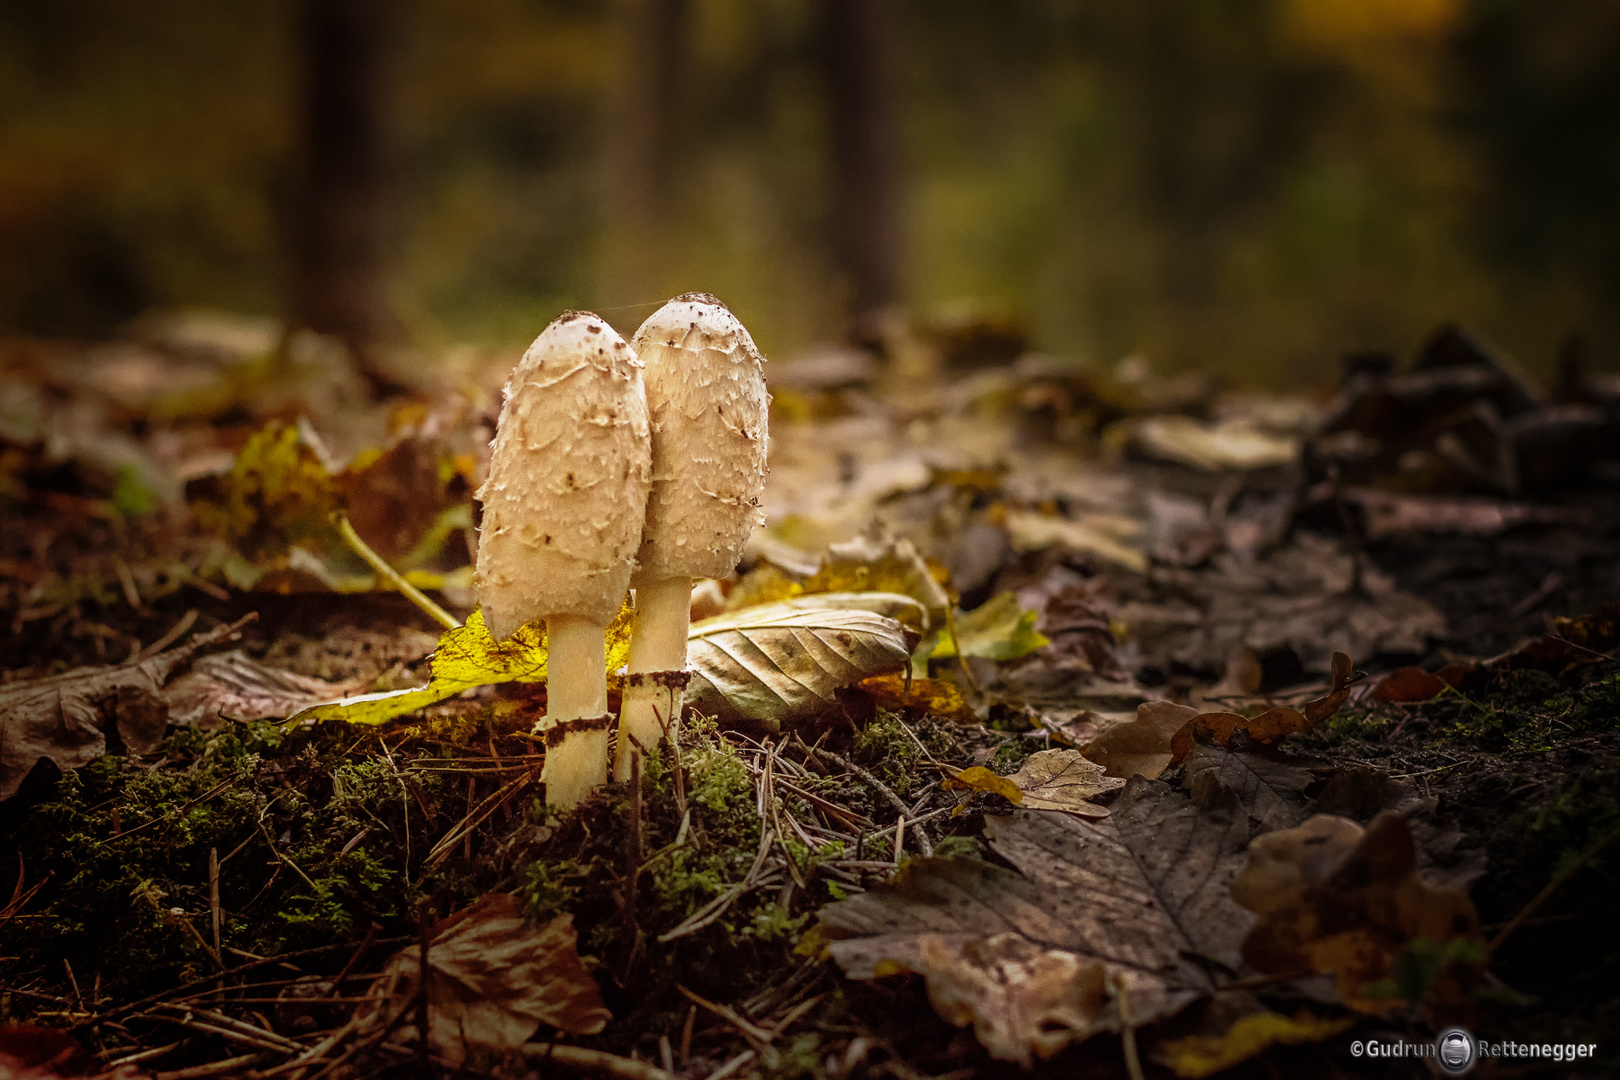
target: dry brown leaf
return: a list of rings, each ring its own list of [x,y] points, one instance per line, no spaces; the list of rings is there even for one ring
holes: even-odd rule
[[[200,650],[232,638],[252,616],[230,625],[219,627],[165,652],[117,666],[75,669],[56,676],[13,683],[0,688],[0,800],[12,797],[39,759],[48,759],[64,770],[80,767],[106,753],[107,729],[113,727],[124,746],[137,755],[155,749],[163,735],[169,716],[165,687],[174,672]]]
[[[941,935],[923,934],[918,939],[918,952],[927,968],[929,999],[941,1017],[959,1027],[974,1026],[981,1042],[997,1056],[1029,1065],[1030,1053],[1046,1059],[1072,1041],[1094,1031],[1104,1020],[1106,1001],[1106,966],[1068,951],[1044,948],[1013,932],[956,943]],[[985,1001],[1005,998],[1005,1009],[985,1010]]]
[[[1439,676],[1415,667],[1401,667],[1382,678],[1372,689],[1372,698],[1383,703],[1411,703],[1428,701],[1447,688],[1447,683]]]
[[[1136,421],[1131,430],[1132,443],[1140,451],[1152,457],[1185,465],[1208,472],[1262,469],[1288,464],[1298,458],[1299,439],[1264,431],[1244,418],[1209,424],[1190,417],[1170,415],[1149,417]]]
[[[542,1024],[574,1035],[598,1033],[611,1018],[596,984],[579,960],[571,915],[561,915],[538,927],[526,920],[520,901],[508,894],[489,894],[433,926],[428,953],[429,1040],[432,1051],[459,1069],[477,1052],[497,1056],[520,1048]],[[419,944],[404,948],[389,961],[370,992],[372,1000],[358,1015],[363,1025],[388,1025],[403,1012],[410,1018],[417,1005],[421,964]],[[403,1030],[407,1041],[416,1037],[408,1024]]]
[[[1155,571],[1152,594],[1160,598],[1156,603],[1136,600],[1121,604],[1112,614],[1141,648],[1143,661],[1163,667],[1172,661],[1212,672],[1220,672],[1246,648],[1261,654],[1288,648],[1311,670],[1334,651],[1353,656],[1426,651],[1429,639],[1445,635],[1446,625],[1438,610],[1425,600],[1397,588],[1394,578],[1364,566],[1356,589],[1357,560],[1340,543],[1302,532],[1290,543],[1251,559],[1228,553],[1216,554],[1206,569],[1163,568]]]
[[[372,680],[361,678],[335,683],[291,673],[258,663],[237,650],[196,660],[187,674],[174,681],[164,692],[169,722],[182,726],[193,726],[206,729],[217,726],[221,718],[237,720],[282,719],[300,710],[359,690]]]
[[[863,610],[802,610],[787,604],[767,604],[692,624],[688,645],[688,666],[694,672],[685,697],[688,704],[705,712],[739,718],[770,727],[815,714],[835,703],[837,690],[874,675],[903,668],[910,654],[903,627],[896,620]]]
[[[979,722],[976,714],[955,685],[946,681],[923,678],[913,678],[908,682],[902,674],[892,673],[864,679],[857,685],[880,705],[897,709],[903,708],[918,709],[931,715],[947,718],[962,724],[973,724]]]
[[[1055,749],[1038,752],[1029,756],[1018,771],[1006,778],[1023,790],[1023,798],[1018,804],[1026,809],[1063,811],[1085,817],[1102,818],[1109,816],[1109,810],[1089,802],[1092,797],[1125,787],[1125,779],[1106,776],[1102,766],[1086,759],[1078,750]]]
[[[1150,701],[1137,706],[1137,719],[1108,728],[1083,747],[1084,756],[1104,767],[1108,776],[1124,778],[1139,774],[1150,780],[1157,779],[1175,760],[1172,740],[1200,714],[1194,708],[1165,701]]]
[[[1174,760],[1182,760],[1192,748],[1195,739],[1201,737],[1221,746],[1227,746],[1235,734],[1241,732],[1251,740],[1263,743],[1273,743],[1287,735],[1309,731],[1334,714],[1348,697],[1351,685],[1359,678],[1349,657],[1342,653],[1335,653],[1331,661],[1332,680],[1328,695],[1308,702],[1299,710],[1286,707],[1273,707],[1253,717],[1225,711],[1199,714],[1175,734],[1173,741]]]
[[[1296,828],[1264,834],[1250,843],[1248,862],[1231,886],[1232,899],[1262,917],[1243,941],[1243,959],[1259,971],[1272,974],[1302,971],[1337,974],[1342,1001],[1360,1011],[1378,1012],[1394,1003],[1365,995],[1364,987],[1388,976],[1392,959],[1408,942],[1420,937],[1441,943],[1475,934],[1479,920],[1466,894],[1454,889],[1429,887],[1419,875],[1411,830],[1401,814],[1385,811],[1365,828],[1346,818],[1318,814]]]
[[[1316,778],[1310,771],[1295,764],[1248,750],[1241,752],[1198,742],[1182,765],[1182,783],[1196,802],[1202,803],[1210,789],[1223,788],[1234,793],[1262,832],[1293,827],[1308,816],[1305,788]]]
[[[1020,552],[1040,551],[1055,547],[1071,552],[1089,555],[1137,573],[1146,573],[1149,563],[1148,555],[1127,543],[1137,538],[1141,526],[1134,520],[1102,515],[1093,515],[1076,520],[1043,515],[1035,512],[1017,511],[1008,514],[1006,523],[1011,545]]]
[[[869,978],[905,971],[923,974],[943,1015],[957,1024],[972,1022],[981,1041],[999,1059],[1026,1062],[1096,1033],[1164,1018],[1217,988],[1212,972],[1238,968],[1240,943],[1252,919],[1232,901],[1227,884],[1241,866],[1249,819],[1236,804],[1199,809],[1165,785],[1136,778],[1128,783],[1105,821],[1025,811],[987,819],[985,834],[993,849],[1021,872],[966,859],[920,859],[909,864],[893,883],[822,909],[820,929],[831,940],[830,953],[851,978]],[[1120,988],[1124,987],[1128,1013],[1121,1014]]]

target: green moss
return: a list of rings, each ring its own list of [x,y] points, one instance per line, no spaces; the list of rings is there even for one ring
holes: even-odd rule
[[[1377,741],[1395,725],[1396,721],[1386,715],[1366,712],[1358,713],[1341,712],[1328,720],[1325,726],[1328,738],[1335,743],[1347,741]]]
[[[108,996],[135,995],[183,980],[213,965],[197,936],[211,938],[210,851],[220,859],[221,944],[258,955],[353,939],[374,921],[386,924],[408,908],[415,894],[403,871],[404,789],[385,762],[345,756],[355,743],[353,730],[286,733],[271,724],[249,724],[208,732],[178,730],[163,743],[157,764],[109,755],[59,779],[52,794],[0,841],[23,854],[26,880],[50,879],[24,913],[0,927],[0,954],[8,958],[11,971],[57,975],[67,957],[80,980],[101,977]],[[418,808],[414,828],[427,833]]]

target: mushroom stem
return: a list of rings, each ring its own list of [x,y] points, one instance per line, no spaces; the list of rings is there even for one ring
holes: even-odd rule
[[[683,576],[636,582],[636,610],[631,629],[628,669],[629,675],[683,672],[686,666],[692,579]],[[683,680],[631,680],[627,682],[620,716],[619,733],[614,765],[614,779],[621,782],[630,779],[632,755],[640,748],[649,749],[666,739],[674,740],[681,710]]]
[[[569,808],[581,802],[593,788],[606,782],[609,721],[607,705],[605,650],[605,627],[585,617],[555,614],[547,618],[548,657],[547,662],[547,711],[535,730],[547,736],[547,750],[541,777],[545,783],[547,804]]]

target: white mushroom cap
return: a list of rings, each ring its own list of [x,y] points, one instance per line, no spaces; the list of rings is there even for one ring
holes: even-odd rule
[[[768,395],[763,374],[764,358],[739,320],[715,297],[691,292],[667,303],[644,322],[632,340],[644,365],[647,398],[653,430],[652,488],[639,558],[638,582],[676,577],[697,578],[724,577],[732,572],[754,527],[763,522],[761,503],[767,470]]]
[[[551,323],[527,350],[507,383],[487,481],[478,493],[485,507],[478,550],[476,585],[487,627],[495,639],[505,639],[526,622],[545,616],[574,615],[605,626],[621,607],[640,540],[650,477],[649,425],[640,359],[616,331],[594,313],[567,312]]]

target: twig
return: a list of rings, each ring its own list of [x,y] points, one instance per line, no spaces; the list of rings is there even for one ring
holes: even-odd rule
[[[908,813],[909,807],[894,793],[891,788],[867,770],[851,761],[822,748],[818,754],[849,770],[878,791],[902,814]]]
[[[909,814],[910,808],[885,784],[873,774],[851,761],[822,748],[819,754],[848,769],[877,790],[898,810],[902,818]],[[924,857],[930,857],[933,852],[932,845],[925,834],[918,829],[916,836],[919,849]]]
[[[745,1066],[757,1056],[754,1050],[747,1050],[734,1057],[722,1065],[709,1075],[707,1080],[725,1080]]]
[[[743,881],[732,887],[671,930],[659,935],[658,942],[664,944],[695,932],[711,924],[740,896],[758,882],[760,872],[770,851],[774,833],[770,828],[763,828],[757,858]]]
[[[430,1038],[429,985],[431,974],[429,951],[431,942],[431,919],[428,905],[424,903],[420,911],[419,946],[419,984],[417,989],[416,1012],[418,1065],[424,1076],[430,1076]]]
[[[83,998],[70,963],[65,956],[63,962],[69,983],[73,991],[75,1004],[80,1012],[85,1012]]]
[[[1596,656],[1610,662],[1620,663],[1620,657],[1588,647],[1567,639],[1561,635],[1554,633],[1547,636],[1571,647]]]
[[[339,512],[334,515],[335,522],[343,538],[355,553],[361,557],[382,580],[386,581],[430,617],[448,630],[458,629],[463,624],[411,584],[368,546],[355,530],[345,514]]]
[[[983,691],[975,675],[968,664],[957,635],[956,616],[956,608],[954,603],[946,604],[946,611],[947,629],[951,637],[953,649],[960,668],[974,692],[982,695]],[[909,686],[907,692],[909,697]]]
[[[621,1080],[672,1080],[672,1074],[653,1065],[601,1051],[581,1047],[548,1043],[529,1043],[521,1049],[528,1064],[542,1067],[547,1064],[554,1064],[574,1071],[598,1073]]]
[[[762,1063],[768,1068],[775,1068],[779,1063],[780,1057],[770,1044],[776,1035],[747,1019],[730,1007],[710,1001],[677,984],[677,989],[693,1003],[715,1014],[739,1031],[760,1055]]]
[[[1494,954],[1511,935],[1523,924],[1525,920],[1606,846],[1620,835],[1619,826],[1590,846],[1557,875],[1530,901],[1520,911],[1498,934],[1487,947],[1486,952],[1488,957]]]
[[[430,851],[421,864],[425,867],[432,867],[447,857],[455,845],[496,812],[521,790],[533,781],[533,770],[527,770],[525,775],[508,782],[485,799],[467,816],[450,829]]]
[[[107,1062],[107,1071],[114,1071],[123,1066],[137,1063],[159,1057],[181,1046],[180,1041],[166,1045],[142,1050]]]
[[[679,1055],[681,1068],[686,1067],[690,1057],[691,1044],[697,1011],[697,1007],[694,1005],[689,1008],[682,1030]]]
[[[166,649],[186,633],[196,621],[200,613],[199,609],[194,608],[187,611],[171,629],[150,645],[140,651],[135,658],[137,662],[151,658]]]
[[[233,1075],[243,1072],[263,1056],[263,1052],[242,1055],[216,1062],[173,1071],[155,1073],[153,1080],[201,1080],[208,1077]]]
[[[220,865],[217,847],[211,847],[209,854],[209,877],[213,948],[216,955],[222,954],[221,935],[222,912],[220,897]]]
[[[171,995],[180,995],[195,988],[210,985],[223,979],[268,965],[320,955],[336,950],[350,947],[353,942],[343,942],[305,949],[272,957],[259,958],[243,965],[191,980],[178,986],[114,1008],[94,1020],[88,1020],[74,1026],[79,1028],[107,1022],[138,1011]],[[404,936],[378,940],[375,945],[387,946],[408,943],[412,938]]]
[[[1145,1080],[1139,1056],[1136,1040],[1136,1026],[1130,1014],[1128,986],[1125,979],[1121,975],[1110,978],[1116,997],[1121,1023],[1121,1034],[1126,1070],[1130,1080]]]

